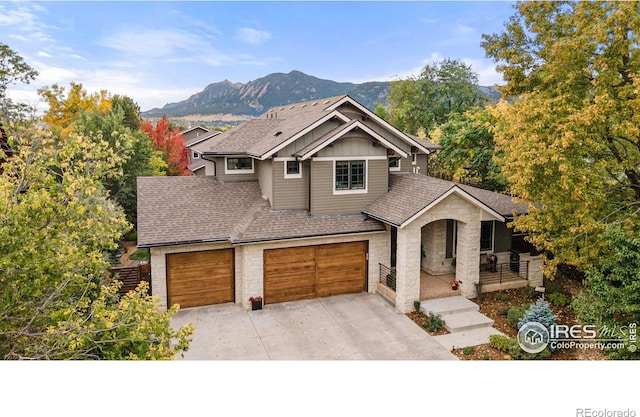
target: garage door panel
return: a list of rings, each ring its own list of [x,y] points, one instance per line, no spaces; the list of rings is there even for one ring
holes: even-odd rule
[[[366,271],[366,242],[344,243],[269,250],[264,250],[264,269],[265,303],[271,303],[339,294],[360,292],[365,290]]]
[[[181,308],[223,303],[234,301],[234,266],[232,249],[216,250],[167,254],[167,292],[169,300],[169,305],[180,304]]]

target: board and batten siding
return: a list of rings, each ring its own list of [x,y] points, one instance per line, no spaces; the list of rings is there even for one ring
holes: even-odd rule
[[[367,177],[367,192],[356,194],[338,194],[334,195],[333,191],[335,179],[334,174],[334,160],[311,160],[311,204],[310,211],[312,215],[329,215],[358,213],[369,204],[387,192],[388,188],[388,159],[384,159],[368,159],[366,173]],[[352,160],[364,159],[368,157],[354,156]]]
[[[406,158],[401,158],[400,165],[400,172],[414,173],[427,175],[427,169],[428,155],[424,154],[418,154],[415,166],[412,161],[412,156],[411,154]]]
[[[255,167],[257,170],[259,184],[262,192],[262,195],[268,199],[273,207],[273,165],[274,163],[272,159],[268,159],[263,161],[254,161]]]
[[[396,135],[376,122],[372,119],[365,119],[364,124],[393,144],[403,150],[407,153],[411,153],[411,145],[397,137]]]
[[[291,157],[299,150],[314,142],[340,125],[341,124],[334,120],[329,120],[301,137],[285,147],[276,154],[281,157]]]
[[[387,156],[387,151],[385,147],[375,143],[369,135],[359,130],[355,130],[347,133],[341,138],[330,145],[322,149],[318,154],[319,157],[361,157],[362,155],[373,156]]]
[[[309,169],[310,162],[306,161],[302,163],[302,178],[285,178],[284,175],[286,162],[281,160],[277,160],[273,162],[273,179],[274,179],[272,207],[275,210],[300,209],[304,209],[308,210],[308,204],[309,202],[308,195],[310,168]]]

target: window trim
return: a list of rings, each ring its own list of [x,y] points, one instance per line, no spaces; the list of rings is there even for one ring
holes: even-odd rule
[[[397,172],[401,170],[401,162],[402,158],[400,157],[389,157],[389,171],[393,172]],[[393,167],[390,165],[392,159],[396,159],[398,163],[397,162],[397,167]]]
[[[193,159],[200,159],[200,153],[198,152],[193,151],[193,156],[192,154]]]
[[[415,153],[412,153],[412,165],[417,165],[417,155],[419,154]]]
[[[287,166],[289,162],[296,162],[296,158],[283,158],[284,172],[284,178],[287,179],[298,179],[302,178],[302,163],[298,161],[297,163],[298,165],[298,170],[299,172],[295,174],[290,174],[286,171],[288,171],[288,167]]]
[[[333,167],[333,175],[332,180],[333,186],[333,194],[336,195],[361,194],[365,194],[368,193],[368,168],[369,166],[367,158],[359,158],[355,157],[346,159],[344,158],[335,159],[332,163]],[[354,189],[336,189],[336,180],[337,162],[345,162],[345,161],[350,163],[349,166],[349,177],[351,174],[351,162],[360,161],[364,162],[364,188]]]
[[[225,169],[225,174],[253,174],[255,171],[255,166],[254,159],[250,157],[246,156],[233,156],[229,157],[225,157],[225,161],[224,165]],[[251,169],[229,169],[228,166],[228,160],[231,159],[250,159],[251,161]]]

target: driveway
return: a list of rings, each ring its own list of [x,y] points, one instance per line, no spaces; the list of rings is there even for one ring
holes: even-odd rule
[[[191,308],[179,311],[172,319],[172,326],[177,327],[190,322],[196,327],[190,349],[184,353],[184,359],[199,360],[433,360],[453,360],[457,358],[403,314],[395,311],[391,305],[377,295],[361,293],[266,305],[261,311],[247,311],[241,305],[229,304]]]

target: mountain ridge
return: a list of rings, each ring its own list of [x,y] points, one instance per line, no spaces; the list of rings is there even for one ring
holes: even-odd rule
[[[273,73],[246,83],[233,83],[227,79],[207,85],[204,89],[179,102],[165,104],[162,108],[155,108],[141,113],[142,118],[173,117],[183,117],[195,115],[214,115],[218,114],[255,117],[273,107],[277,106],[347,94],[371,110],[378,102],[386,105],[391,82],[374,81],[362,83],[338,82],[309,75],[297,70],[286,73]],[[479,90],[491,99],[497,98],[492,91],[499,97],[500,93],[493,87],[484,87],[478,86]]]

